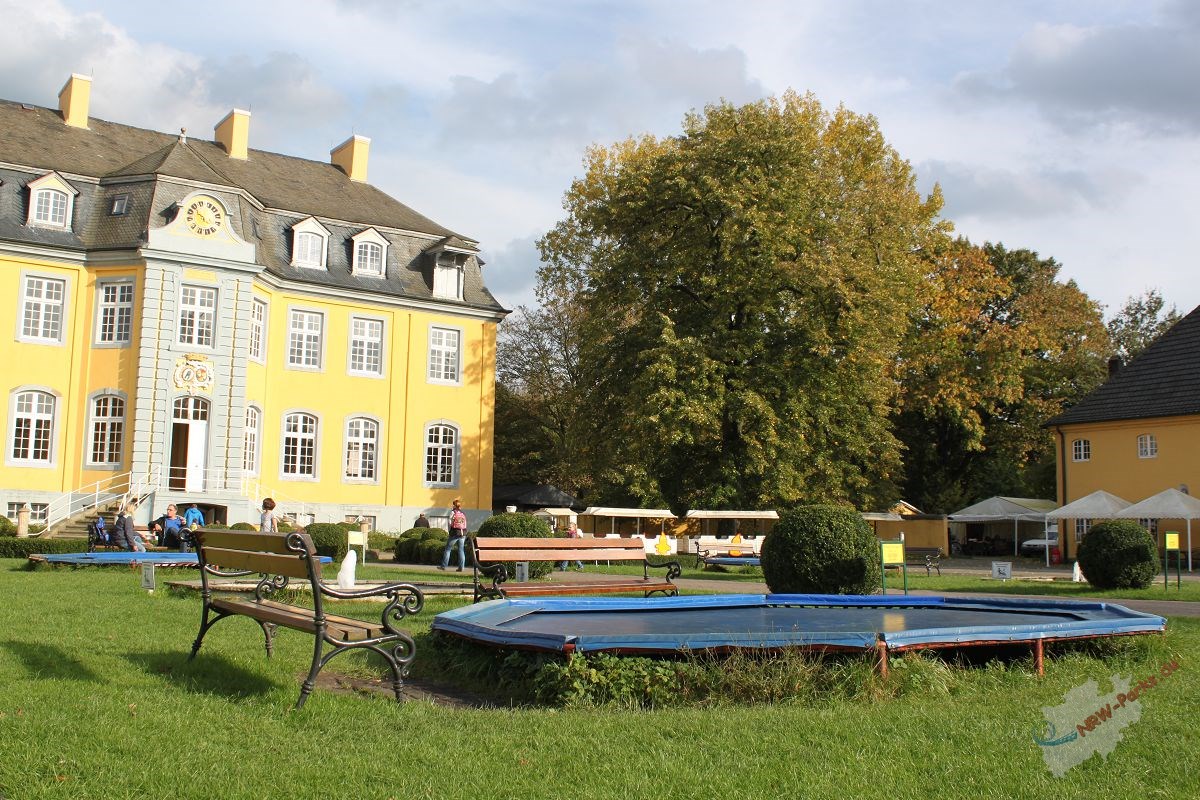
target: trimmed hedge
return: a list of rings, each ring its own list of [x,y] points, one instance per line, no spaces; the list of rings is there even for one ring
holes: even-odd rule
[[[4,516],[0,516],[0,536],[15,536],[16,530],[16,524]]]
[[[229,526],[229,530],[238,531],[257,531],[258,527],[248,522],[238,522]]]
[[[762,545],[761,562],[765,580],[772,593],[870,594],[880,590],[879,542],[870,527],[854,509],[828,505],[813,505],[782,512],[778,521]]]
[[[21,538],[5,536],[0,538],[0,557],[7,558],[26,558],[30,555],[36,553],[51,554],[87,552],[87,539]]]
[[[394,560],[398,563],[421,564],[440,564],[442,555],[448,536],[447,532],[434,528],[413,528],[401,534],[395,541],[393,548]]]
[[[1094,525],[1083,538],[1079,546],[1077,558],[1082,572],[1090,585],[1099,589],[1146,588],[1158,573],[1158,559],[1155,543],[1149,533],[1134,520],[1107,520]]]
[[[520,538],[524,537],[545,538],[553,538],[554,534],[548,523],[543,518],[529,514],[520,512],[496,514],[484,521],[477,532],[477,536]],[[549,575],[555,566],[551,561],[530,561],[529,566],[529,576],[531,580]],[[515,562],[504,562],[510,580],[515,574]]]
[[[348,550],[348,544],[347,533],[351,530],[357,529],[357,524],[353,523],[343,522],[339,523],[313,523],[306,526],[305,531],[313,541],[318,555],[333,557],[334,563],[340,563],[345,557]]]

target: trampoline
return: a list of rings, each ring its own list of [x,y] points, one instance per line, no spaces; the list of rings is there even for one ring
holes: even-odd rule
[[[884,670],[888,651],[1023,643],[1033,646],[1039,673],[1043,642],[1157,632],[1165,630],[1165,619],[1108,603],[1022,599],[768,594],[764,595],[716,595],[657,598],[586,599],[561,597],[495,600],[440,613],[431,624],[434,629],[495,646],[569,653],[606,651],[639,654],[708,650],[797,648],[828,650],[877,650]]]
[[[756,556],[736,557],[738,556],[716,556],[700,559],[706,565],[735,566],[748,566],[757,567],[761,566],[760,558]]]
[[[198,555],[193,552],[161,551],[140,552],[130,551],[110,551],[105,552],[50,554],[33,554],[28,557],[32,561],[43,561],[49,564],[79,566],[138,566],[144,564],[153,564],[157,567],[198,567]],[[332,559],[327,556],[320,556],[317,560],[321,563],[331,563]]]

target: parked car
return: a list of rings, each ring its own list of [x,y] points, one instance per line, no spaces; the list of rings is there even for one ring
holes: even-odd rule
[[[1056,549],[1059,545],[1059,541],[1056,534],[1048,538],[1042,538],[1027,540],[1020,544],[1020,552],[1022,556],[1037,557],[1044,557],[1046,548]]]

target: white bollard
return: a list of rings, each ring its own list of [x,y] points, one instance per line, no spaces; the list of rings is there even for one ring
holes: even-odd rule
[[[357,552],[352,549],[349,549],[338,573],[337,580],[338,587],[345,591],[353,590],[355,583],[355,570],[357,558]]]

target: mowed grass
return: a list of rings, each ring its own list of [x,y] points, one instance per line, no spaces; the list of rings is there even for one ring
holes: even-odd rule
[[[794,797],[885,798],[1200,797],[1193,742],[1200,713],[1200,621],[1172,618],[1166,636],[1130,639],[1101,659],[1077,652],[1050,658],[1046,677],[1038,680],[1027,661],[968,669],[912,670],[934,678],[898,693],[867,693],[860,699],[651,711],[618,708],[481,710],[317,690],[301,712],[291,711],[311,654],[312,637],[281,629],[274,659],[265,659],[258,625],[246,619],[225,620],[211,631],[196,662],[185,660],[200,617],[198,597],[140,590],[138,572],[126,570],[22,570],[19,560],[0,560],[0,796],[7,798],[258,798],[269,796],[356,798],[771,798]],[[1107,692],[1112,674],[1145,677],[1173,658],[1181,669],[1142,697],[1142,716],[1106,761],[1096,756],[1058,780],[1047,771],[1031,732],[1042,723],[1041,706],[1060,704],[1066,691],[1092,678]],[[412,625],[423,648],[432,613],[463,601],[438,596]],[[380,607],[357,603],[337,610],[370,619]],[[332,662],[326,672],[372,670],[366,662]],[[427,672],[418,653],[417,675]]]

